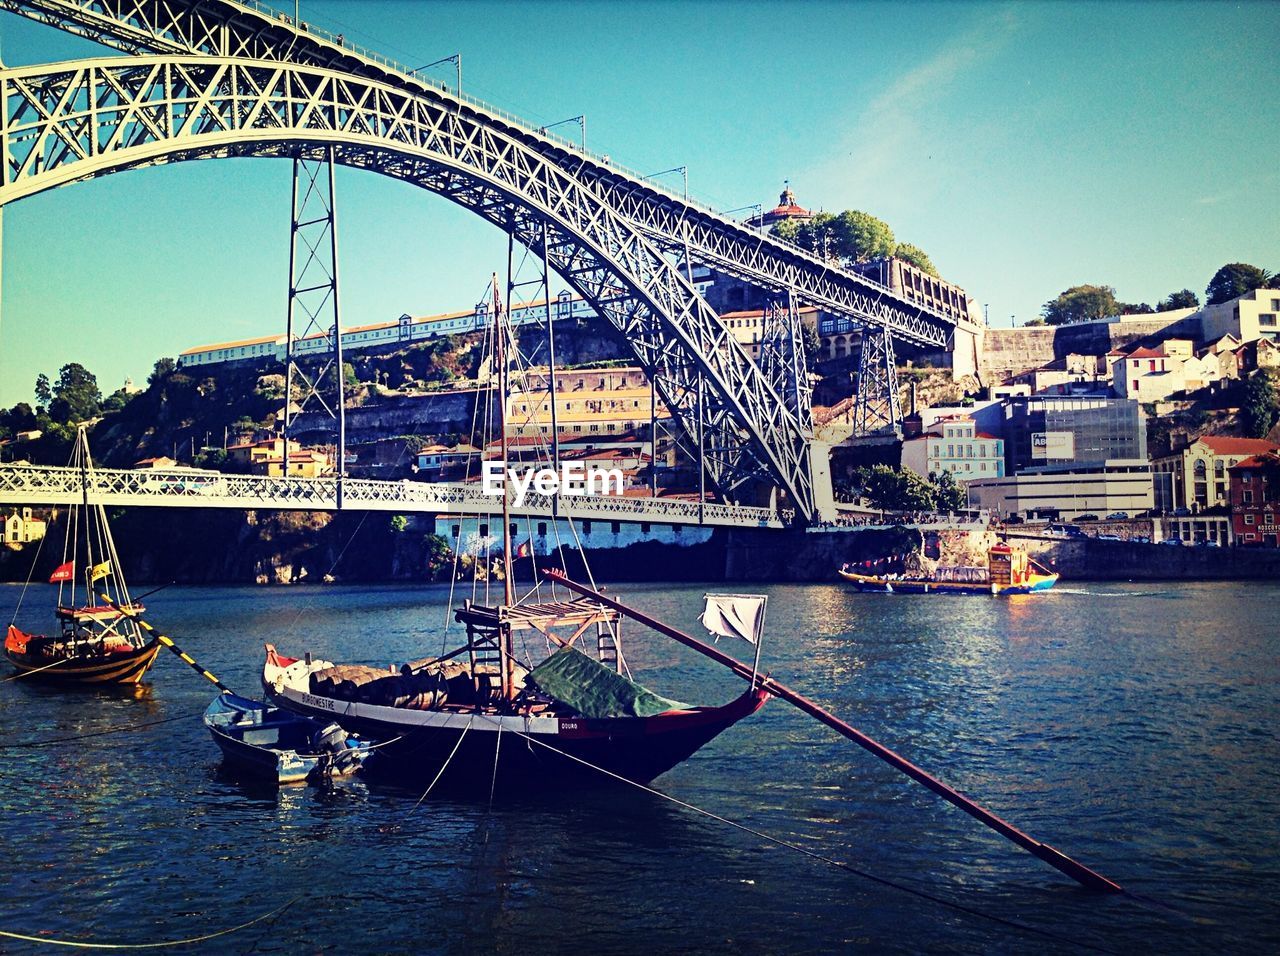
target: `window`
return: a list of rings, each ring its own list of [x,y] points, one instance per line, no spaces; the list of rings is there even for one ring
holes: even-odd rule
[[[1277,317],[1276,313],[1260,313],[1258,317],[1260,326],[1269,327],[1277,327]]]
[[[620,534],[621,528],[621,522],[615,521],[611,523],[611,533],[615,535]]]
[[[451,535],[456,541],[460,536],[460,525],[454,524],[451,528]]]
[[[539,522],[537,526],[537,532],[538,536],[546,536],[547,532],[547,524],[544,522]]]
[[[1202,459],[1198,459],[1195,463],[1194,468],[1194,475],[1196,479],[1203,480],[1206,478],[1207,472],[1206,462]]]
[[[1254,499],[1252,490],[1244,490],[1242,493],[1242,503],[1249,504],[1253,503]]]
[[[591,520],[583,520],[582,523],[583,534],[589,535],[591,532]]]
[[[1252,514],[1246,514],[1244,517],[1244,523],[1247,525],[1254,525],[1256,516]]]
[[[1214,470],[1215,478],[1220,479],[1224,477],[1225,470],[1225,466],[1224,462],[1220,460],[1216,460],[1214,463]]]
[[[518,527],[516,523],[511,523],[509,527],[510,534],[514,537],[518,535]]]
[[[642,534],[649,534],[651,530],[651,525],[645,522],[641,522],[640,529]]]
[[[486,523],[481,523],[479,526],[479,535],[482,537],[488,537],[489,533],[489,525]]]
[[[1246,540],[1252,541],[1257,539],[1257,535],[1253,532],[1249,532],[1244,535]]]

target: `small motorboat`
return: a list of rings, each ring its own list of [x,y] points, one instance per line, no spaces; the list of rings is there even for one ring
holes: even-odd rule
[[[335,723],[328,724],[261,702],[224,692],[213,700],[204,714],[204,721],[226,762],[259,778],[275,783],[316,782],[348,776],[354,773],[372,750],[369,744],[351,736]]]

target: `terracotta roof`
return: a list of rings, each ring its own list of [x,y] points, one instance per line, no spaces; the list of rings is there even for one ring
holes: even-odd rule
[[[1128,353],[1127,357],[1132,359],[1137,358],[1162,358],[1167,357],[1162,350],[1156,350],[1143,347]]]
[[[282,339],[282,336],[266,336],[256,338],[208,345],[189,349],[179,354],[188,355],[216,350],[268,343],[274,343]]]
[[[1216,455],[1247,455],[1256,456],[1274,452],[1280,447],[1274,443],[1263,439],[1241,438],[1229,436],[1217,436],[1207,435],[1199,437],[1198,441],[1206,445]]]
[[[743,310],[741,311],[727,312],[720,315],[721,319],[732,318],[739,318],[762,317],[764,314],[764,310]],[[817,307],[810,306],[797,308],[797,312],[801,314],[814,313],[818,311]]]
[[[1228,470],[1233,471],[1240,469],[1255,469],[1265,467],[1269,467],[1280,466],[1280,456],[1273,451],[1264,454],[1246,458],[1231,466]]]
[[[1000,440],[998,436],[983,432],[976,433],[975,438],[986,440]]]

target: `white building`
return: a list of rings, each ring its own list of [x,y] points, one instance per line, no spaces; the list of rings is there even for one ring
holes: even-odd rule
[[[1137,459],[1115,459],[1098,465],[1051,471],[1027,471],[1014,476],[973,481],[966,484],[970,507],[987,509],[1003,514],[1055,514],[1067,521],[1089,513],[1101,517],[1116,512],[1125,512],[1132,516],[1154,508],[1153,480],[1149,461]]]
[[[903,442],[901,465],[926,478],[947,472],[961,482],[981,478],[1003,476],[1005,466],[1003,440],[988,433],[977,431],[975,422],[966,416],[939,419],[921,435]]]

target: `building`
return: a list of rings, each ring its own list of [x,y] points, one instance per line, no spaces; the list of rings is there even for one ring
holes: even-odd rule
[[[1199,438],[1173,454],[1153,460],[1152,466],[1158,488],[1156,507],[1162,510],[1186,509],[1196,511],[1226,505],[1230,502],[1229,469],[1246,458],[1277,451],[1278,445],[1267,440],[1207,435]]]
[[[1156,349],[1141,347],[1112,359],[1112,386],[1116,395],[1144,402],[1158,401],[1176,393],[1200,390],[1217,382],[1221,376],[1221,367],[1217,355],[1206,353],[1202,358],[1196,355],[1189,339],[1168,339]]]
[[[652,419],[660,425],[670,419],[670,412],[655,396],[653,387],[640,367],[624,366],[593,369],[558,369],[555,374],[555,425],[561,436],[595,436],[618,435],[639,430],[649,430]],[[531,373],[508,398],[506,419],[510,436],[514,438],[552,434],[552,407],[549,372],[544,370]]]
[[[358,352],[370,348],[399,345],[431,340],[446,335],[474,333],[483,330],[488,322],[488,303],[480,303],[471,310],[415,318],[404,313],[397,320],[348,328],[342,332],[343,353]],[[180,368],[217,364],[225,362],[270,360],[283,363],[287,357],[286,338],[283,334],[233,342],[202,346],[186,350],[179,355],[177,363]],[[595,318],[598,314],[583,299],[563,290],[549,305],[554,321]],[[545,322],[549,304],[546,300],[515,304],[510,311],[510,321],[515,326]],[[330,349],[327,336],[315,333],[295,341],[295,355],[324,354]]]
[[[420,479],[428,481],[457,481],[466,479],[470,474],[479,472],[480,449],[466,443],[461,443],[451,448],[441,445],[433,445],[422,448],[417,454],[416,459],[417,473]]]
[[[1233,531],[1236,542],[1243,546],[1280,547],[1280,454],[1273,450],[1263,454],[1243,459],[1230,468],[1230,499]]]
[[[178,463],[175,459],[165,456],[141,459],[133,464],[133,469],[170,469],[176,467]]]
[[[25,544],[43,539],[46,533],[47,525],[46,521],[34,516],[30,507],[24,507],[4,517],[4,543],[9,544]]]
[[[797,204],[795,195],[789,186],[789,181],[784,183],[784,189],[779,197],[778,205],[772,209],[764,212],[759,216],[747,220],[747,225],[756,228],[770,228],[777,223],[785,221],[795,221],[802,224],[811,221],[814,217],[814,213],[810,210],[801,207]]]
[[[1280,289],[1262,288],[1226,302],[1202,307],[1198,313],[1203,341],[1212,342],[1229,333],[1242,343],[1252,342],[1260,338],[1275,340],[1280,332],[1278,321],[1280,314]]]
[[[270,477],[321,477],[334,471],[333,459],[329,454],[314,448],[307,448],[294,441],[288,442],[288,461],[287,470],[284,464],[286,441],[282,438],[277,437],[261,441],[237,444],[227,447],[228,460],[252,474]]]
[[[1082,466],[1095,466],[1114,461],[1139,461],[1146,464],[1147,450],[1145,422],[1138,401],[1095,396],[1013,396],[1004,403],[1005,422],[1001,432],[1005,441],[1006,475],[1016,475],[1028,470],[1070,470]]]
[[[1127,459],[1079,466],[1066,470],[1033,471],[999,478],[973,480],[966,485],[970,508],[985,509],[1004,515],[1014,514],[1052,516],[1068,520],[1091,514],[1100,517],[1117,512],[1135,515],[1149,511],[1154,505],[1152,477],[1149,464],[1143,460]]]
[[[1003,477],[1005,473],[1003,440],[985,432],[978,431],[974,420],[967,416],[957,416],[938,420],[921,434],[905,440],[902,446],[901,465],[926,478],[950,472],[958,481],[967,481],[980,478]]]

